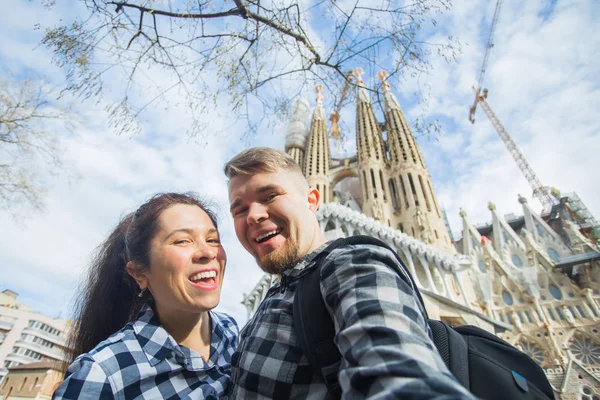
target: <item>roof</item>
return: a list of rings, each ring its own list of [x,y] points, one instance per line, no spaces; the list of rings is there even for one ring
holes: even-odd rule
[[[600,252],[596,251],[592,251],[586,253],[569,256],[560,259],[555,265],[556,268],[563,269],[577,265],[598,260],[600,260]]]
[[[19,370],[32,370],[41,369],[45,370],[52,369],[60,371],[62,367],[61,363],[56,361],[44,361],[38,362],[30,363],[8,368],[10,371]]]
[[[525,224],[524,216],[520,216],[505,222],[517,233]],[[487,236],[492,232],[494,224],[490,223],[485,225],[479,226],[475,226],[480,235]]]

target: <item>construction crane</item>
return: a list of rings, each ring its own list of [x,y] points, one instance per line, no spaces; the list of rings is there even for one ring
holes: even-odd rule
[[[537,198],[543,206],[546,212],[558,201],[551,194],[552,189],[542,185],[540,181],[513,140],[487,102],[488,90],[482,88],[483,81],[487,67],[490,49],[494,46],[493,42],[493,38],[501,6],[502,0],[498,0],[496,5],[482,66],[476,89],[474,86],[475,98],[473,104],[470,108],[469,115],[469,119],[471,123],[475,123],[475,114],[478,104],[480,104],[492,124],[529,183],[533,190],[533,196]]]

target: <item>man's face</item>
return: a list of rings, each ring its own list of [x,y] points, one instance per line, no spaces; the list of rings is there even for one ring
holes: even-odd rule
[[[229,181],[230,206],[238,239],[247,251],[254,256],[261,268],[267,273],[278,274],[293,267],[300,259],[320,245],[316,240],[316,228],[315,211],[318,205],[319,197],[318,191],[309,188],[297,172],[289,171],[278,171],[236,176]]]

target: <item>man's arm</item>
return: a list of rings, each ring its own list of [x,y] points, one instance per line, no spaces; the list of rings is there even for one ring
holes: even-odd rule
[[[412,398],[427,399],[439,397],[469,399],[475,398],[456,381],[443,362],[428,334],[426,319],[416,297],[408,283],[402,279],[399,272],[401,267],[395,255],[387,249],[371,245],[350,245],[333,251],[323,263],[321,273],[321,292],[327,308],[333,317],[336,333],[336,342],[342,356],[339,378],[344,398],[358,399],[363,398]]]

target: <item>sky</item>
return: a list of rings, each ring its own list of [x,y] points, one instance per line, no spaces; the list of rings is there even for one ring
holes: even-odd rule
[[[178,93],[170,93],[171,107],[153,109],[143,120],[140,134],[118,134],[108,123],[106,104],[102,101],[75,101],[67,96],[56,103],[70,101],[71,130],[55,127],[63,148],[67,172],[49,178],[45,210],[17,218],[0,211],[0,290],[7,288],[19,293],[19,299],[33,309],[53,317],[70,318],[73,297],[94,251],[122,217],[156,192],[194,190],[214,203],[219,212],[220,233],[229,258],[219,310],[230,313],[243,325],[247,312],[241,304],[243,293],[249,293],[263,274],[237,241],[228,211],[227,186],[221,166],[244,147],[264,145],[284,149],[285,124],[277,124],[261,130],[260,134],[249,138],[240,123],[233,123],[225,101],[218,102],[218,111],[206,117],[203,134],[194,138],[185,134],[190,117],[178,107]],[[596,218],[600,217],[600,184],[596,173],[600,148],[600,66],[596,60],[600,50],[600,34],[593,28],[600,17],[600,3],[593,0],[543,1],[504,0],[484,84],[489,90],[488,102],[544,185],[555,187],[566,193],[576,191]],[[432,179],[439,204],[446,209],[453,232],[461,231],[460,209],[466,210],[469,220],[476,224],[492,220],[486,204],[492,200],[500,214],[522,213],[516,195],[525,195],[536,211],[542,208],[531,196],[530,187],[482,110],[478,110],[475,125],[468,121],[468,110],[473,101],[472,87],[477,82],[495,2],[480,0],[453,1],[453,10],[437,18],[437,26],[424,28],[428,42],[449,36],[460,39],[462,50],[455,63],[433,58],[434,70],[420,77],[391,80],[392,87],[410,123],[423,112],[423,105],[416,101],[415,93],[429,93],[426,115],[441,120],[441,134],[417,138]],[[78,13],[79,7],[62,4],[49,10],[35,2],[11,0],[10,11],[0,14],[0,80],[22,75],[34,77],[53,89],[64,85],[64,72],[51,62],[50,51],[39,45],[44,30],[35,29],[36,23],[50,24]],[[332,144],[335,156],[352,154],[353,131],[341,152]],[[354,110],[350,105],[341,114],[352,127]],[[169,81],[159,70],[148,71],[149,79]],[[314,108],[314,92],[302,93]],[[123,84],[117,73],[113,85]]]

